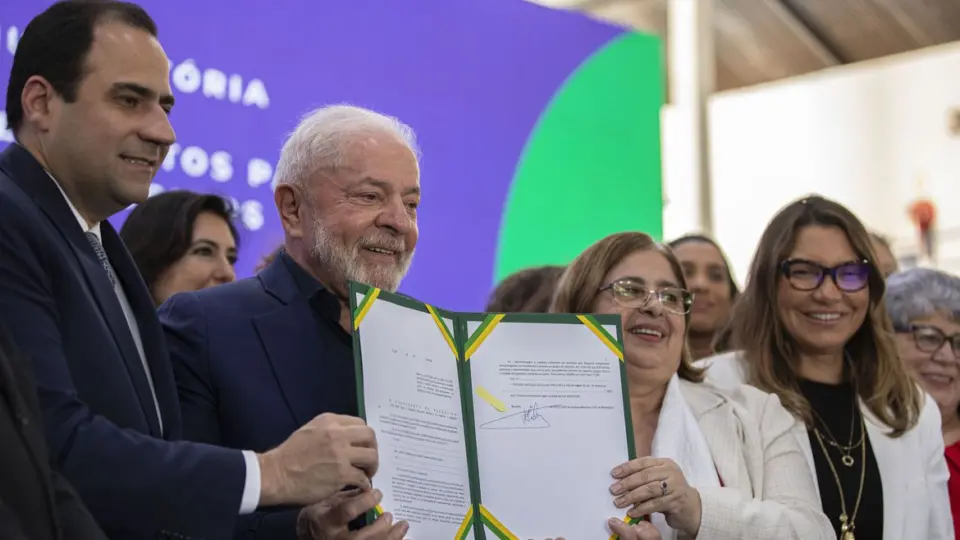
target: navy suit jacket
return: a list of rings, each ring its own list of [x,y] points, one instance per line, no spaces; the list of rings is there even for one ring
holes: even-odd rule
[[[337,369],[346,376],[334,376],[328,361],[342,361],[324,353],[344,345],[325,342],[327,336],[318,330],[318,321],[308,300],[291,275],[283,254],[255,277],[195,292],[177,294],[162,305],[159,314],[167,338],[179,390],[185,438],[229,447],[265,451],[282,443],[296,430],[322,412],[357,415],[352,362]],[[236,538],[294,538],[297,508],[245,516],[237,530]]]
[[[50,467],[37,395],[28,360],[21,355],[3,325],[0,325],[0,538],[7,540],[26,538],[33,540],[106,540],[105,536],[76,493],[61,475]]]
[[[243,457],[239,451],[180,441],[182,426],[174,379],[164,338],[150,295],[129,254],[114,229],[105,220],[101,225],[102,242],[135,315],[163,421],[162,432],[143,366],[117,297],[83,230],[54,181],[29,152],[14,143],[0,154],[0,322],[9,329],[22,352],[32,360],[51,460],[73,485],[109,537],[118,539],[187,538],[228,538],[237,519],[246,472]]]

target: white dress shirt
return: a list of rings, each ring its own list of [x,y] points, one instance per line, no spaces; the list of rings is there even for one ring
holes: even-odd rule
[[[114,290],[139,354],[150,389],[161,431],[163,430],[163,421],[160,411],[152,378],[143,347],[139,326],[121,283],[117,281],[114,285]],[[246,475],[239,513],[244,514],[252,513],[258,507],[261,493],[261,473],[258,460],[255,453],[251,451],[242,451],[246,468]],[[101,228],[99,222],[91,226],[75,207],[54,177],[49,175],[60,191],[83,231],[93,233],[102,244]]]

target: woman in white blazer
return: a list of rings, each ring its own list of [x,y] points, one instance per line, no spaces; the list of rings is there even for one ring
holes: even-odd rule
[[[702,381],[702,372],[694,367],[685,342],[692,296],[687,290],[680,265],[669,249],[642,233],[621,233],[605,238],[589,248],[568,266],[558,285],[552,311],[567,313],[604,313],[621,315],[634,435],[638,459],[612,466],[611,492],[614,505],[636,518],[648,517],[663,539],[734,540],[835,539],[829,520],[820,510],[813,482],[799,445],[790,432],[794,421],[775,396],[745,386],[726,393]]]
[[[820,197],[808,197],[786,206],[772,220],[760,238],[746,287],[731,316],[731,343],[738,352],[704,359],[708,380],[722,386],[735,386],[745,382],[776,395],[795,418],[794,434],[816,479],[821,503],[840,540],[869,539],[904,540],[953,540],[953,528],[947,493],[948,474],[943,455],[938,407],[910,378],[899,360],[883,298],[886,284],[876,262],[869,235],[858,219],[840,204]]]

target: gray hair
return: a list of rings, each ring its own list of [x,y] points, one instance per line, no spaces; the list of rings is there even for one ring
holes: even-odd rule
[[[893,274],[887,279],[885,304],[896,331],[906,331],[913,320],[940,313],[955,320],[960,320],[960,278],[941,271],[927,268],[915,268]]]
[[[345,143],[352,137],[377,133],[393,134],[409,147],[415,156],[419,156],[414,130],[396,118],[351,105],[340,104],[327,106],[311,111],[302,117],[299,124],[284,143],[273,181],[273,188],[280,184],[298,184],[321,168],[337,168],[343,165]]]

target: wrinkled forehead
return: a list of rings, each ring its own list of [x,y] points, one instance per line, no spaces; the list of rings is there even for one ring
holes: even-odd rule
[[[381,131],[368,131],[348,135],[344,140],[340,149],[342,156],[342,165],[356,169],[373,166],[388,165],[406,165],[418,169],[418,160],[414,151],[402,138],[395,134]]]
[[[636,251],[626,256],[607,273],[604,284],[623,279],[631,279],[649,287],[679,286],[680,281],[669,261],[665,255],[653,249]]]
[[[341,150],[341,157],[337,171],[349,182],[360,182],[373,179],[386,188],[405,193],[419,188],[420,173],[418,160],[413,150],[398,137],[388,134],[353,136],[345,142]]]

